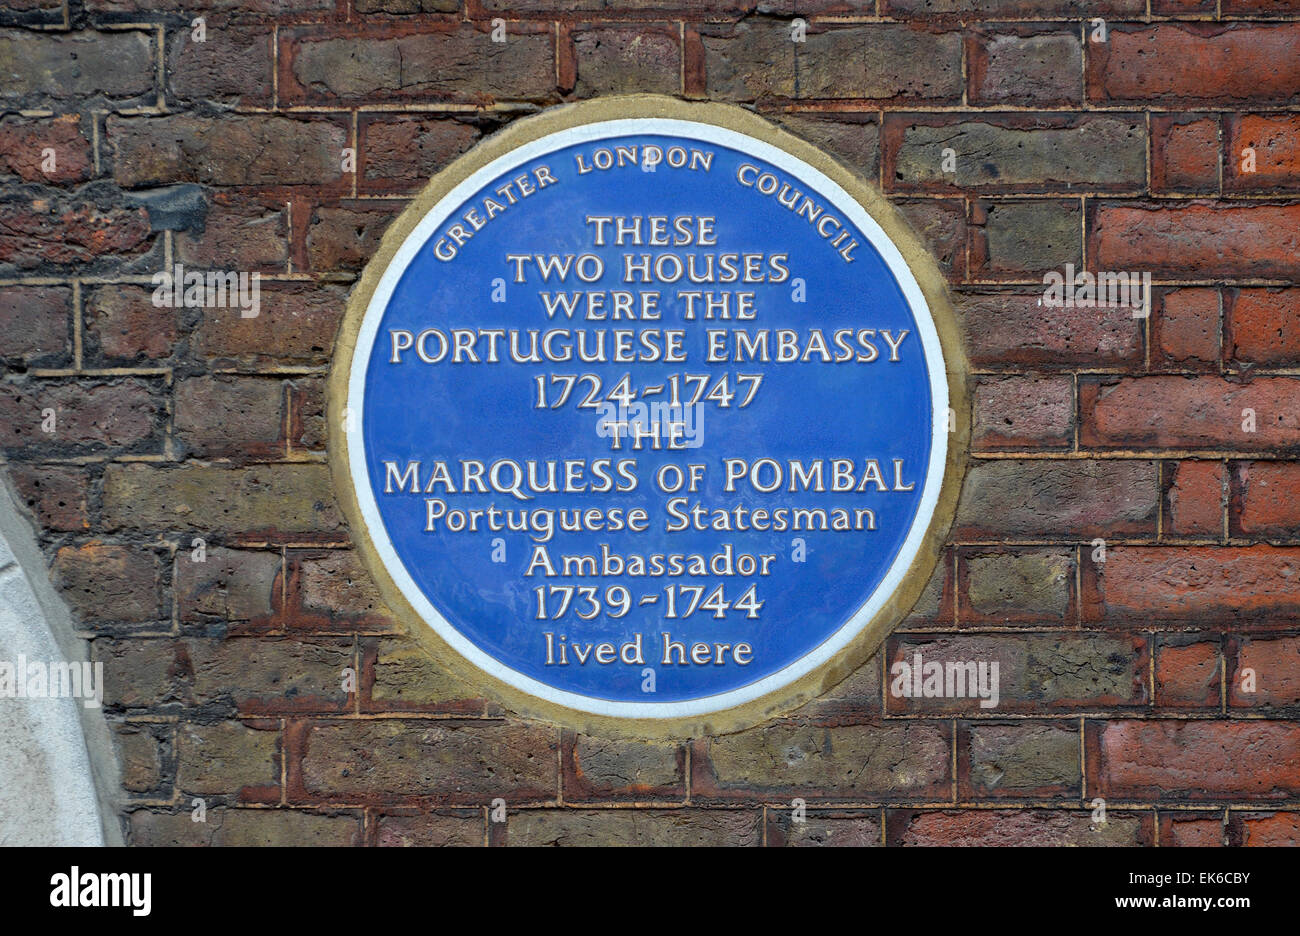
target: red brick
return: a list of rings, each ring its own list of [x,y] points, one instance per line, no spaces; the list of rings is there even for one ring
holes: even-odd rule
[[[1217,118],[1182,114],[1176,115],[1151,115],[1151,190],[1156,193],[1173,192],[1210,193],[1218,191],[1220,160],[1219,127]]]
[[[152,232],[145,207],[110,206],[102,208],[98,203],[75,196],[55,201],[26,194],[20,194],[0,204],[0,264],[12,264],[22,271],[48,264],[75,266],[81,275],[97,269],[96,262],[136,257],[148,251]]]
[[[1159,302],[1159,311],[1153,324],[1153,350],[1165,363],[1182,368],[1209,367],[1218,363],[1220,354],[1220,303],[1218,290],[1205,288],[1184,288],[1165,292]]]
[[[1234,845],[1250,847],[1300,846],[1300,812],[1276,812],[1272,813],[1232,811],[1229,821],[1229,841]]]
[[[1292,278],[1300,275],[1300,204],[1240,203],[1185,203],[1143,204],[1103,202],[1089,206],[1089,258],[1098,269],[1151,272],[1155,278],[1265,277],[1270,278]]]
[[[375,253],[384,232],[402,206],[392,204],[374,207],[319,206],[313,212],[305,235],[307,258],[312,270],[321,272],[353,271],[362,269]]]
[[[1300,379],[1289,377],[1262,377],[1241,383],[1217,377],[1152,376],[1120,379],[1112,382],[1080,381],[1080,445],[1091,448],[1260,449],[1295,451],[1300,448]],[[1255,431],[1249,431],[1249,410],[1253,410]]]
[[[40,183],[64,183],[85,181],[93,175],[93,158],[90,139],[82,130],[79,115],[70,114],[47,118],[7,117],[0,121],[0,174],[14,174],[25,181]],[[47,148],[54,151],[54,168],[47,174],[44,168]]]
[[[42,528],[59,531],[89,530],[90,522],[89,498],[91,487],[89,472],[84,468],[61,465],[45,465],[12,461],[8,466],[9,474],[22,500],[37,519]]]
[[[152,299],[153,290],[147,286],[101,286],[88,294],[85,303],[87,350],[92,357],[97,350],[100,361],[111,366],[141,362],[151,362],[171,355],[179,339],[179,329],[176,309],[154,306]]]
[[[1218,617],[1238,620],[1269,619],[1293,620],[1300,616],[1300,591],[1295,587],[1300,575],[1300,550],[1261,546],[1239,547],[1177,547],[1109,546],[1104,563],[1085,562],[1084,603],[1085,619],[1101,621],[1152,620],[1192,621]]]
[[[1300,187],[1300,114],[1246,115],[1229,117],[1224,182],[1227,191],[1295,190]],[[1245,172],[1245,148],[1254,149],[1254,172]]]
[[[1200,720],[1172,721],[1126,720],[1087,724],[1088,793],[1111,799],[1173,800],[1268,799],[1294,798],[1300,790],[1300,725],[1280,722]]]
[[[1294,712],[1300,708],[1300,637],[1292,636],[1273,637],[1248,637],[1235,641],[1235,662],[1228,669],[1228,703],[1231,708],[1255,710],[1263,712]],[[1247,692],[1246,670],[1253,671],[1253,692]]]
[[[881,0],[881,12],[907,18],[952,17],[970,14],[1004,17],[1027,16],[1078,16],[1097,13],[1142,14],[1145,0],[1103,0],[1093,3],[1082,0]]]
[[[71,334],[72,290],[65,287],[0,286],[0,360],[31,366],[65,366],[71,363]]]
[[[1162,812],[1159,816],[1159,843],[1161,847],[1218,847],[1225,845],[1225,829],[1223,817],[1220,813],[1208,814],[1197,812]]]
[[[968,236],[964,203],[960,200],[931,198],[919,199],[895,199],[893,203],[903,214],[907,221],[920,237],[946,278],[951,281],[965,280],[967,273],[966,257]]]
[[[1047,369],[1077,366],[1116,366],[1140,364],[1143,355],[1142,324],[1126,308],[1054,308],[1041,305],[1041,293],[1025,296],[1004,294],[988,295],[959,295],[955,302],[971,363],[979,368],[1025,365]]]
[[[1300,464],[1293,462],[1256,461],[1239,463],[1234,466],[1232,509],[1233,532],[1239,535],[1280,539],[1293,539],[1300,535]]]
[[[972,445],[977,450],[989,451],[1034,449],[1063,450],[1072,446],[1074,430],[1074,384],[1071,376],[1055,377],[1026,377],[982,378],[975,391]]]
[[[86,384],[40,382],[0,385],[0,425],[7,427],[0,447],[13,452],[72,447],[81,452],[158,450],[158,438],[164,407],[149,385],[139,381]],[[46,410],[54,410],[54,431],[48,434],[42,427]]]
[[[1221,691],[1220,650],[1217,640],[1203,640],[1198,634],[1186,635],[1161,635],[1156,653],[1155,700],[1158,706],[1179,709],[1219,709],[1221,704]]]
[[[1225,468],[1223,463],[1215,461],[1186,461],[1167,464],[1166,515],[1165,531],[1168,536],[1205,536],[1220,537],[1224,535],[1224,492]]]
[[[51,565],[51,579],[80,622],[151,622],[163,617],[161,593],[161,564],[157,553],[145,547],[91,543],[81,546],[66,546],[58,550]]]
[[[359,121],[360,153],[358,164],[358,191],[370,193],[410,193],[420,190],[431,177],[476,143],[481,138],[481,129],[471,123],[446,117],[423,115],[362,114]]]
[[[260,311],[256,318],[242,318],[240,308],[207,309],[194,337],[196,356],[214,363],[233,362],[244,364],[327,364],[330,360],[335,334],[346,304],[347,288],[342,286],[321,284],[282,284],[262,283],[259,291]]]
[[[1090,43],[1086,78],[1089,101],[1111,104],[1157,100],[1163,106],[1192,103],[1293,102],[1300,86],[1300,58],[1295,53],[1300,36],[1300,23],[1227,25],[1162,23],[1151,25],[1111,25],[1106,42]]]
[[[1226,330],[1225,349],[1230,361],[1265,366],[1294,366],[1300,363],[1300,288],[1282,289],[1250,289],[1230,290],[1224,294],[1224,314]]]

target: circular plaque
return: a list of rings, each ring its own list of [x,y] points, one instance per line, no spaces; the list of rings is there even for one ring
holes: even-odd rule
[[[331,374],[331,459],[355,538],[386,599],[447,665],[516,709],[578,727],[656,736],[741,727],[814,697],[866,660],[928,584],[955,505],[968,434],[964,363],[936,266],[878,193],[815,149],[738,108],[635,95],[564,107],[512,124],[443,171],[393,224],[350,300]]]

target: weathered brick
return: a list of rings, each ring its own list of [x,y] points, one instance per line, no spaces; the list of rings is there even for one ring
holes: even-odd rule
[[[972,190],[990,192],[1064,192],[1079,188],[1096,191],[1141,189],[1146,175],[1146,134],[1141,115],[1054,119],[1038,117],[1016,117],[958,120],[938,115],[890,115],[885,120],[885,183],[893,190]],[[945,150],[952,149],[955,172],[945,172]]]
[[[1222,721],[1213,720],[1159,721],[1121,720],[1108,722],[1089,722],[1087,728],[1088,791],[1109,799],[1177,800],[1266,799],[1294,798],[1300,789],[1300,725],[1256,720]]]
[[[58,531],[77,531],[90,529],[89,497],[91,485],[89,472],[83,467],[12,462],[8,466],[8,471],[22,501],[37,519],[42,528]]]
[[[319,464],[253,466],[241,469],[188,464],[171,469],[139,464],[110,464],[104,472],[103,523],[107,529],[230,531],[284,535],[296,533],[341,533],[344,523],[335,505],[327,467]]]
[[[1228,836],[1229,842],[1234,845],[1250,847],[1300,846],[1300,812],[1248,812],[1235,810],[1230,813]]]
[[[266,378],[219,375],[195,377],[180,381],[175,386],[175,434],[187,454],[202,457],[224,457],[239,460],[283,457],[285,453],[287,391],[284,381]]]
[[[1160,636],[1155,659],[1155,699],[1158,706],[1179,709],[1219,709],[1221,700],[1221,680],[1220,676],[1221,656],[1218,640],[1199,634],[1166,634]]]
[[[336,331],[346,305],[347,287],[322,284],[264,284],[259,291],[259,316],[244,319],[239,308],[206,309],[195,336],[195,355],[216,364],[227,362],[262,365],[289,364],[327,364],[330,360]]]
[[[361,844],[361,822],[359,816],[344,813],[327,815],[284,809],[210,809],[205,822],[194,822],[188,809],[175,814],[138,810],[130,814],[130,840],[133,845],[170,847],[185,846],[277,846],[349,846]]]
[[[281,603],[279,579],[282,561],[275,551],[234,550],[220,547],[204,547],[201,553],[202,561],[195,561],[196,550],[188,541],[176,552],[174,582],[178,612],[181,621],[207,621],[231,623],[271,616]]]
[[[1089,101],[1111,104],[1159,100],[1164,107],[1176,104],[1259,102],[1285,103],[1294,101],[1300,92],[1300,59],[1294,53],[1300,34],[1300,23],[1264,24],[1205,24],[1162,23],[1149,25],[1111,25],[1106,42],[1089,45],[1086,82]]]
[[[960,617],[965,622],[1006,624],[1022,622],[1037,623],[1064,623],[1069,617],[1074,578],[1073,549],[1022,549],[1009,552],[975,552],[961,556],[961,575],[964,579],[964,592],[959,602]]]
[[[1158,303],[1159,312],[1153,323],[1153,354],[1157,354],[1166,364],[1183,368],[1209,368],[1217,365],[1220,355],[1221,324],[1219,291],[1207,288],[1185,288],[1165,292]]]
[[[161,562],[157,552],[146,547],[109,545],[96,542],[78,546],[66,546],[58,549],[51,565],[51,579],[80,622],[149,622],[164,617],[161,598]]]
[[[661,26],[584,28],[573,35],[573,44],[577,62],[577,81],[573,92],[580,97],[588,97],[604,94],[639,92],[674,94],[681,90],[681,52],[678,28],[675,24]]]
[[[533,847],[551,845],[584,846],[719,847],[756,846],[762,843],[761,810],[622,810],[594,812],[564,809],[556,810],[529,809],[509,814],[507,828],[509,845]]]
[[[1143,350],[1141,322],[1133,318],[1128,308],[1078,308],[1048,307],[1041,305],[1041,295],[967,295],[956,297],[956,311],[962,326],[970,362],[976,366],[1028,365],[1045,368],[1077,366],[1119,366],[1140,364]]]
[[[482,810],[437,810],[411,815],[383,815],[377,818],[376,844],[385,847],[403,846],[408,847],[485,846],[485,820]]]
[[[1226,472],[1223,463],[1214,461],[1185,461],[1170,464],[1166,470],[1167,486],[1165,497],[1166,511],[1165,529],[1168,535],[1193,537],[1200,536],[1221,537],[1224,532],[1224,501]]]
[[[918,18],[976,14],[995,15],[999,17],[1030,16],[1068,16],[1107,12],[1117,14],[1142,14],[1145,0],[1102,0],[1098,3],[1081,0],[881,0],[881,12],[911,18]]]
[[[375,100],[469,100],[485,104],[499,99],[548,100],[554,96],[555,78],[552,30],[547,23],[536,26],[518,22],[510,24],[507,42],[493,42],[488,24],[480,28],[466,23],[409,35],[374,32],[340,35],[310,27],[282,31],[280,90],[281,102],[310,103]]]
[[[6,429],[0,448],[13,453],[61,449],[83,453],[113,451],[154,451],[158,449],[163,407],[152,386],[144,381],[126,380],[118,383],[79,383],[35,381],[0,385],[0,422]],[[48,421],[52,409],[53,423]]]
[[[1047,200],[1028,201],[981,201],[971,204],[971,261],[973,278],[1006,280],[1025,279],[1041,281],[1045,271],[1063,270],[1066,264],[1073,264],[1077,270],[1082,266],[1081,212],[1078,203]]]
[[[407,193],[417,191],[427,183],[428,179],[474,145],[482,137],[480,128],[471,123],[446,117],[425,115],[362,114],[359,120],[360,152],[358,163],[358,191],[372,193]]]
[[[272,98],[272,38],[270,30],[262,28],[245,28],[210,22],[203,42],[194,41],[192,30],[182,29],[172,34],[168,43],[166,61],[167,87],[171,97],[180,102],[209,101],[232,106],[269,106]]]
[[[121,770],[123,788],[130,793],[142,794],[158,790],[164,783],[161,744],[152,725],[125,723],[113,726],[113,736]]]
[[[1262,546],[1240,547],[1163,547],[1113,546],[1108,549],[1105,563],[1084,563],[1095,581],[1095,594],[1089,594],[1089,577],[1085,576],[1084,610],[1089,620],[1193,620],[1210,618],[1251,619],[1294,619],[1300,616],[1300,591],[1295,587],[1300,575],[1300,550]]]
[[[1151,116],[1151,187],[1153,192],[1210,193],[1218,191],[1220,174],[1219,122],[1212,116],[1177,114]]]
[[[0,361],[26,367],[35,366],[56,367],[70,365],[72,358],[71,330],[72,290],[64,287],[0,286]]]
[[[967,41],[969,102],[978,105],[1053,106],[1078,105],[1082,100],[1081,47],[1078,35],[1063,32],[1027,33],[1023,30],[1009,33],[977,33]]]
[[[926,800],[951,795],[951,742],[949,725],[911,721],[839,726],[805,726],[774,723],[733,734],[695,742],[692,758],[692,789],[694,799],[786,798],[869,800],[878,797]]]
[[[152,232],[145,208],[94,199],[87,195],[89,187],[78,194],[52,198],[21,191],[0,202],[0,270],[7,264],[22,272],[50,266],[75,268],[80,275],[120,269],[122,264],[141,258],[152,246]]]
[[[1282,114],[1278,115],[1244,115],[1231,117],[1227,123],[1224,186],[1227,191],[1295,190],[1300,187],[1300,115]]]
[[[354,799],[362,795],[385,798],[417,796],[435,797],[441,800],[485,804],[499,796],[512,803],[555,799],[558,788],[558,733],[538,725],[493,721],[467,722],[402,719],[311,724],[305,732],[301,769],[302,794],[314,799],[332,796]]]
[[[177,760],[177,788],[184,794],[237,796],[240,802],[278,802],[280,793],[281,755],[280,735],[276,721],[267,723],[229,721],[210,724],[181,723],[176,730]]]
[[[966,473],[953,534],[962,539],[999,537],[1038,538],[1113,536],[1155,533],[1159,497],[1155,464],[1149,461],[999,460],[975,462]]]
[[[1225,828],[1222,814],[1218,812],[1210,814],[1199,812],[1181,812],[1163,812],[1159,814],[1159,843],[1161,847],[1218,847],[1225,845]]]
[[[1292,636],[1265,637],[1253,636],[1235,641],[1235,661],[1228,671],[1228,704],[1231,708],[1278,714],[1296,714],[1300,709],[1300,637]]]
[[[982,451],[1045,450],[1067,450],[1072,446],[1074,434],[1074,382],[1070,376],[1054,377],[1022,377],[982,378],[975,389],[972,447]]]
[[[355,552],[333,550],[323,553],[290,553],[292,584],[299,589],[299,601],[305,610],[319,614],[343,616],[374,615],[385,615],[390,613],[370,575]]]
[[[599,801],[615,799],[648,800],[679,800],[685,797],[685,749],[676,745],[594,737],[566,732],[562,746],[564,797],[566,802]]]
[[[327,186],[343,179],[342,150],[349,145],[346,123],[330,115],[304,118],[269,115],[225,115],[218,119],[182,113],[159,117],[109,117],[106,123],[106,141],[113,160],[113,177],[124,188],[185,182],[222,186],[256,186],[267,187],[296,185]]]
[[[1149,272],[1156,278],[1260,277],[1285,278],[1300,276],[1300,204],[1236,203],[1145,204],[1101,202],[1089,204],[1089,258],[1098,269]]]
[[[806,810],[802,821],[795,822],[790,810],[768,809],[767,814],[767,847],[810,846],[877,847],[883,845],[880,817],[878,811],[862,812],[839,810]]]
[[[259,202],[218,193],[211,198],[201,231],[191,230],[177,232],[175,239],[176,258],[182,265],[210,270],[245,272],[282,272],[286,270],[289,256],[288,213],[284,205]],[[260,288],[270,284],[259,283]]]
[[[880,149],[879,126],[874,115],[870,113],[835,112],[828,114],[783,113],[766,115],[790,132],[829,153],[854,171],[870,180],[877,180],[879,171]]]
[[[1105,823],[1094,824],[1088,807],[1071,810],[1058,809],[994,810],[956,810],[915,812],[891,811],[887,819],[890,829],[890,844],[918,846],[926,845],[996,847],[1017,846],[1095,846],[1126,847],[1149,844],[1152,837],[1148,817],[1138,814],[1109,811]]]
[[[154,92],[155,65],[152,35],[144,31],[84,32],[61,33],[0,30],[0,73],[6,77],[0,88],[0,98],[9,107],[34,107],[99,98],[126,105]]]
[[[86,350],[89,355],[110,366],[156,361],[170,356],[176,348],[180,335],[177,312],[173,309],[153,305],[151,288],[125,285],[106,285],[88,292],[85,300]]]
[[[1251,289],[1229,290],[1224,294],[1225,352],[1232,362],[1265,366],[1294,366],[1300,362],[1300,288],[1282,289]]]
[[[1078,796],[1081,790],[1080,735],[1078,722],[1019,722],[1010,723],[976,723],[965,726],[959,737],[959,796],[964,799],[1053,797]]]
[[[7,117],[0,121],[0,175],[13,174],[27,182],[55,184],[86,181],[94,172],[91,143],[78,115],[69,114],[48,118]],[[52,152],[53,165],[48,164]]]
[[[1036,713],[1045,709],[1068,710],[1143,706],[1149,701],[1146,687],[1147,647],[1143,637],[1118,634],[1073,635],[1029,633],[948,636],[896,635],[887,642],[890,663],[885,709],[891,713],[955,713],[992,716],[1007,713]],[[932,663],[944,664],[945,692],[947,676],[946,664],[988,663],[985,688],[991,688],[991,663],[998,662],[997,705],[984,708],[974,686],[967,684],[965,697],[915,696],[915,666],[918,653],[922,663],[922,691],[926,692],[925,667]]]
[[[366,710],[382,712],[405,711],[430,711],[465,714],[483,714],[486,703],[461,680],[457,679],[442,667],[415,641],[407,637],[380,640],[362,665],[369,665],[373,674],[369,690],[369,703],[363,706]]]
[[[252,638],[234,638],[225,640],[192,640],[186,647],[186,658],[191,670],[192,701],[200,706],[229,701],[239,713],[254,715],[312,712],[335,713],[350,708],[350,694],[343,689],[343,670],[356,667],[351,640],[311,640]]]
[[[311,269],[320,272],[353,271],[362,269],[374,254],[385,230],[396,216],[399,205],[389,205],[382,207],[319,206],[313,211],[305,236],[307,258]]]
[[[1294,539],[1300,534],[1300,464],[1292,462],[1275,462],[1258,461],[1237,463],[1234,467],[1232,477],[1233,493],[1230,520],[1235,534],[1259,538]]]
[[[1244,383],[1207,375],[1191,380],[1177,375],[1079,381],[1080,445],[1088,448],[1201,449],[1206,448],[1300,450],[1300,380],[1289,377],[1261,377]]]
[[[955,34],[932,33],[902,25],[880,23],[807,32],[806,41],[792,43],[788,23],[744,23],[734,26],[701,28],[709,96],[735,100],[774,98],[834,99],[845,98],[907,102],[959,103],[962,91],[960,38]]]
[[[968,234],[964,201],[951,199],[924,198],[920,199],[894,199],[893,203],[899,209],[937,263],[942,274],[950,281],[962,281],[968,276],[966,259]]]

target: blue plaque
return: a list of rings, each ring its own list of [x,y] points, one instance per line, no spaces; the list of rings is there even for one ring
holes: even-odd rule
[[[584,725],[594,716],[681,725],[723,712],[749,713],[748,721],[811,697],[874,649],[929,579],[951,512],[964,420],[946,308],[932,267],[880,197],[816,151],[737,109],[636,97],[580,105],[519,123],[445,170],[390,231],[351,302],[333,375],[334,461],[356,537],[388,600],[523,709]]]

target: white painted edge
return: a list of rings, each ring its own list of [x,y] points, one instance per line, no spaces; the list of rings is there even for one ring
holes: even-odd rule
[[[350,471],[357,500],[375,547],[391,577],[413,607],[444,641],[482,670],[513,687],[547,701],[581,711],[615,717],[666,719],[704,715],[753,701],[786,686],[822,665],[844,649],[894,594],[921,547],[938,502],[947,457],[949,404],[946,368],[931,311],[916,280],[895,244],[859,203],[824,174],[781,149],[741,133],[701,122],[659,118],[631,118],[592,123],[546,135],[491,161],[456,186],[425,215],[398,249],[370,300],[360,328],[349,375],[347,406],[355,416],[347,433]],[[804,656],[760,680],[726,692],[678,702],[631,702],[608,700],[556,689],[500,663],[463,635],[442,616],[414,582],[393,547],[374,498],[364,460],[364,382],[379,323],[400,278],[426,242],[458,207],[490,180],[523,163],[573,144],[632,134],[659,134],[724,145],[772,164],[809,185],[863,231],[895,277],[916,319],[930,379],[933,409],[931,453],[920,504],[908,534],[892,566],[868,600],[837,631]]]

